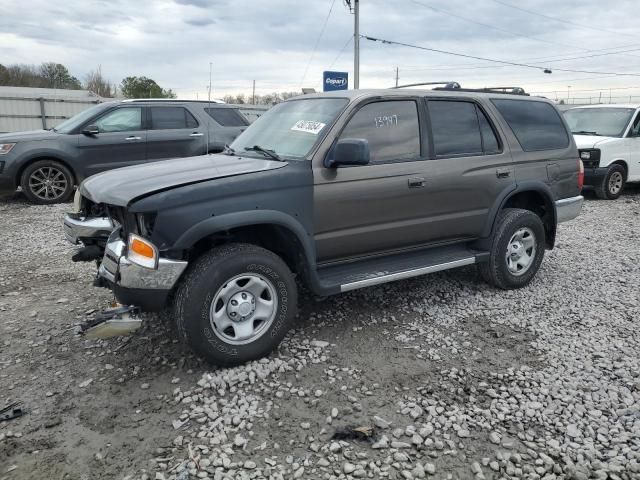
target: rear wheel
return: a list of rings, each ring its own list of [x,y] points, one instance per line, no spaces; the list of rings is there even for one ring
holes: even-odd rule
[[[275,254],[265,249],[249,244],[230,244],[215,248],[198,258],[186,275],[177,291],[174,304],[174,313],[180,334],[195,351],[216,365],[230,366],[261,358],[275,349],[288,331],[294,320],[297,302],[297,292],[294,279],[286,264]]]
[[[67,167],[57,161],[49,160],[42,160],[33,163],[27,167],[23,173],[21,180],[21,187],[24,194],[32,203],[39,204],[52,204],[65,202],[69,200],[73,194],[74,181],[74,177]]]
[[[520,288],[529,284],[536,274],[543,260],[545,248],[545,233],[543,224],[539,216],[529,210],[509,208],[501,212],[490,252],[489,261],[479,265],[479,271],[484,280],[490,284],[499,288],[506,289]]]
[[[612,164],[610,167],[601,184],[595,188],[596,194],[599,198],[611,200],[616,199],[620,196],[624,188],[625,184],[626,171],[620,164]]]

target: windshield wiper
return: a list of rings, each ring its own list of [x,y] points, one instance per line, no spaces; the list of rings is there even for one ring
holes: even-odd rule
[[[589,135],[602,136],[597,133],[598,132],[592,131],[587,131],[581,130],[583,131],[573,131],[572,134],[585,135]]]
[[[270,149],[266,149],[258,145],[254,145],[253,147],[245,147],[244,150],[247,151],[256,151],[265,154],[265,155],[270,157],[275,160],[282,162],[286,161],[282,159],[275,151]]]
[[[233,156],[236,154],[235,150],[228,145],[229,144],[225,144],[223,151],[224,154],[228,155]]]

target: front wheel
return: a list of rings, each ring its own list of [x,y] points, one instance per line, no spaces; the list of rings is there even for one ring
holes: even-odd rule
[[[543,224],[539,216],[528,210],[512,208],[507,208],[501,212],[495,232],[488,262],[479,264],[479,271],[484,280],[494,286],[504,289],[513,289],[523,287],[530,283],[536,274],[543,260],[545,248],[545,232]]]
[[[52,204],[65,202],[69,200],[73,194],[74,188],[74,178],[72,174],[66,166],[54,160],[42,160],[33,163],[26,168],[23,173],[21,179],[21,187],[23,192],[30,202],[37,204]]]
[[[229,244],[215,248],[199,257],[187,273],[177,291],[174,303],[174,312],[179,332],[194,351],[214,364],[222,366],[233,366],[266,356],[277,347],[293,323],[297,305],[297,290],[293,275],[280,257],[263,248],[248,244]]]
[[[621,194],[625,185],[625,179],[626,173],[624,168],[618,164],[613,164],[608,170],[602,182],[595,190],[598,197],[602,199],[612,200],[618,198]]]

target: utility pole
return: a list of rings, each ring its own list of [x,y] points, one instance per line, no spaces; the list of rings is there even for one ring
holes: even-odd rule
[[[208,100],[209,104],[211,102],[212,80],[212,62],[209,62],[210,68],[209,82],[208,95]]]
[[[399,68],[397,65],[396,69],[395,82],[395,87],[398,88],[399,80]]]
[[[360,43],[359,24],[359,0],[353,0],[354,4],[354,89],[359,89],[359,78],[360,60],[359,56],[360,54],[359,47]]]
[[[571,85],[567,86],[567,104],[569,104],[570,94],[570,90],[571,86],[569,86]]]
[[[252,104],[255,105],[255,80],[253,80],[252,98]]]

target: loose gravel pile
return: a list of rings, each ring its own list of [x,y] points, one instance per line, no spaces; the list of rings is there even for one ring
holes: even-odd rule
[[[357,291],[320,301],[303,297],[299,325],[271,357],[232,369],[213,370],[176,342],[172,324],[161,317],[149,317],[143,330],[130,338],[95,342],[75,336],[73,325],[106,304],[108,292],[90,287],[91,267],[66,264],[67,246],[46,249],[47,237],[62,235],[54,228],[64,208],[27,207],[15,199],[0,207],[0,220],[12,228],[0,230],[1,257],[0,274],[0,403],[21,398],[30,412],[22,419],[0,425],[0,479],[51,477],[151,479],[276,479],[427,478],[640,479],[640,329],[640,191],[634,190],[615,202],[588,200],[580,218],[560,227],[556,249],[548,253],[533,285],[518,291],[496,291],[482,283],[473,267]],[[13,260],[6,246],[26,243],[36,252]],[[50,276],[37,262],[50,265],[57,274]],[[53,414],[60,423],[47,426]]]

